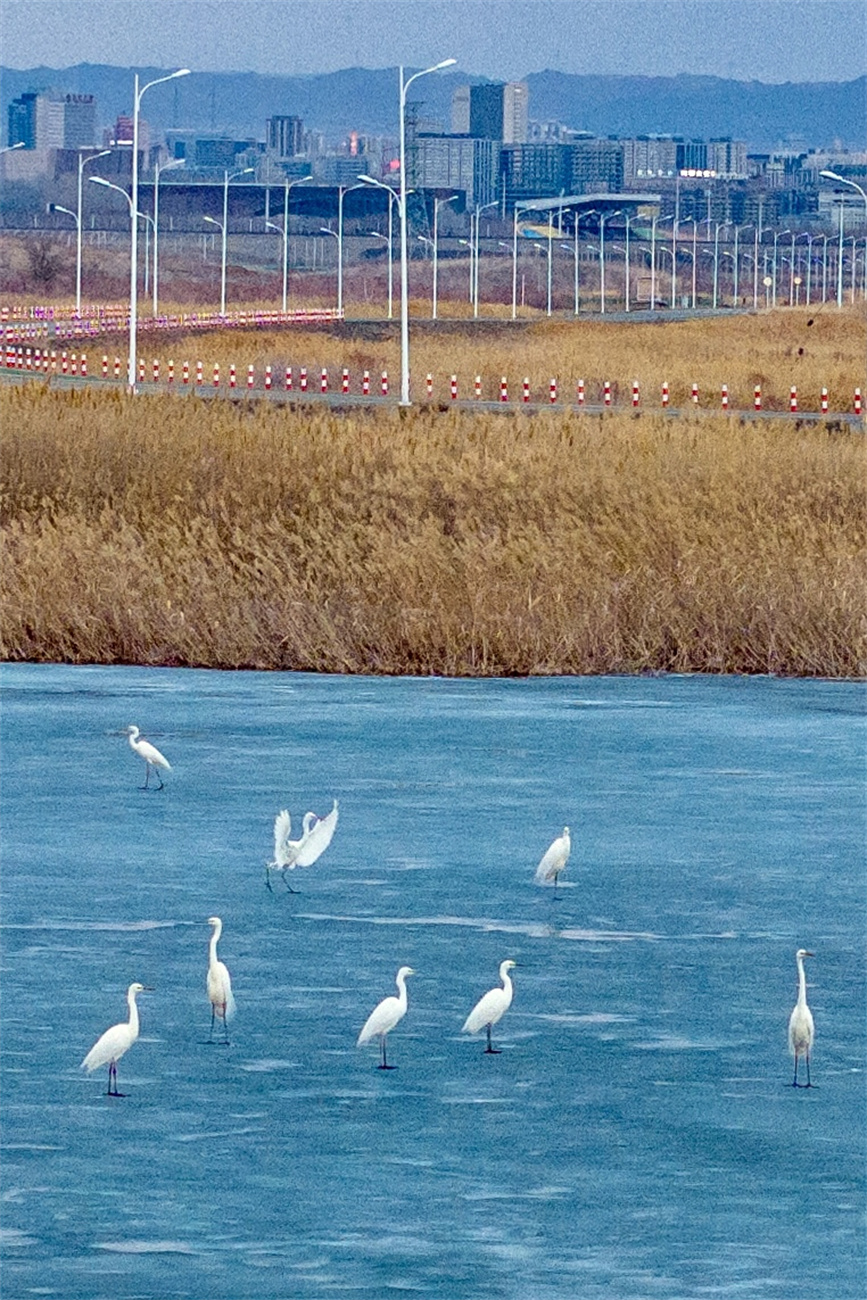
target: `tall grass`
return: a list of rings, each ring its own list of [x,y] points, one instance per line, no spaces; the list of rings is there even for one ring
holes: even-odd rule
[[[2,656],[7,659],[254,667],[385,673],[492,674],[635,672],[660,670],[846,676],[862,674],[865,666],[865,523],[863,434],[819,428],[745,424],[722,418],[592,417],[549,412],[530,417],[392,410],[346,414],[92,392],[59,393],[33,386],[0,391],[3,437]]]
[[[691,321],[610,325],[591,318],[575,321],[484,321],[474,331],[472,323],[432,322],[423,315],[424,305],[417,302],[411,337],[412,387],[417,397],[424,395],[426,374],[434,375],[435,397],[447,400],[450,375],[457,374],[460,397],[472,397],[476,375],[482,378],[482,396],[497,399],[501,377],[506,376],[514,399],[523,380],[528,377],[535,400],[545,400],[551,378],[557,378],[562,399],[574,402],[577,380],[585,380],[588,401],[600,399],[603,382],[611,382],[614,400],[629,404],[633,381],[639,381],[644,405],[659,406],[662,383],[669,384],[671,405],[689,405],[692,384],[698,384],[701,404],[719,409],[722,385],[727,385],[732,408],[751,409],[757,384],[766,409],[788,409],[791,386],[797,387],[800,410],[819,411],[822,387],[829,389],[832,410],[850,410],[855,386],[865,387],[867,339],[863,309],[796,309],[754,316],[703,318]],[[166,361],[203,361],[207,377],[218,362],[225,385],[230,364],[236,365],[241,386],[250,363],[261,377],[265,365],[272,365],[277,385],[286,365],[293,367],[296,386],[299,367],[308,367],[312,390],[320,368],[327,368],[333,388],[343,367],[350,369],[354,391],[358,391],[362,370],[369,370],[373,386],[384,368],[396,384],[400,361],[397,321],[390,326],[348,322],[341,330],[258,330],[173,336],[170,342],[156,334],[140,338],[139,355]]]

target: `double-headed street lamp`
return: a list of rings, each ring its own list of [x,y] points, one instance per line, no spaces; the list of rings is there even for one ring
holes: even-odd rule
[[[154,238],[153,265],[153,316],[156,317],[158,312],[158,244],[159,200],[159,182],[161,174],[165,171],[184,165],[185,160],[180,158],[171,160],[163,165],[157,164],[154,170],[154,191],[153,214]]]
[[[838,307],[842,307],[843,291],[843,204],[841,199],[840,206],[839,229],[837,303]],[[849,186],[857,191],[865,202],[865,216],[867,216],[867,192],[858,184],[854,181],[830,170],[826,169],[819,172],[821,177],[832,180],[840,184]]]
[[[253,172],[254,168],[249,167],[230,172],[224,169],[223,201],[223,218],[222,223],[213,218],[206,216],[204,220],[219,227],[222,237],[221,260],[221,298],[220,315],[225,317],[226,311],[227,241],[228,217],[228,194],[229,182],[236,177]]]
[[[605,309],[605,222],[607,218],[622,215],[622,210],[616,210],[612,212],[602,211],[600,215],[599,225],[600,229],[600,313],[604,315]]]
[[[456,62],[456,58],[448,58],[405,79],[403,65],[399,69],[399,137],[400,193],[399,211],[401,242],[401,388],[400,405],[410,406],[409,377],[408,279],[408,258],[407,213],[406,134],[405,125],[407,92],[412,82],[425,75],[453,66]]]
[[[131,225],[129,348],[128,370],[128,384],[130,391],[135,392],[137,369],[137,259],[139,117],[141,99],[146,91],[156,85],[189,74],[191,69],[183,68],[139,87],[139,74],[135,73],[134,86],[132,160],[130,207]]]
[[[301,184],[312,179],[312,174],[307,175],[290,181],[287,177],[284,181],[284,198],[282,231],[283,239],[282,311],[284,315],[287,311],[288,251],[289,192],[293,185]],[[272,228],[278,229],[278,227],[272,225]]]
[[[89,163],[97,159],[108,155],[112,151],[107,149],[84,157],[79,152],[78,169],[77,200],[77,212],[75,217],[77,229],[76,258],[76,316],[81,317],[81,284],[82,262],[82,209],[83,169]]]

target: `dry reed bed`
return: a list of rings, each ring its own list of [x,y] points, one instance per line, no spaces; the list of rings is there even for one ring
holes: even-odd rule
[[[853,676],[865,671],[864,435],[821,428],[742,424],[735,420],[555,414],[512,416],[390,412],[340,414],[90,392],[58,393],[31,386],[0,391],[3,437],[2,657],[11,660],[140,663],[387,673],[490,674],[633,672],[659,670]]]
[[[472,397],[475,377],[481,375],[483,397],[497,399],[501,376],[508,378],[512,400],[519,400],[522,380],[529,378],[535,400],[546,400],[550,379],[559,380],[561,400],[574,402],[577,380],[585,380],[588,401],[600,399],[603,382],[611,381],[615,402],[629,403],[633,380],[640,382],[644,406],[658,407],[662,383],[669,383],[672,406],[688,405],[692,383],[699,384],[701,405],[719,409],[722,384],[728,386],[732,408],[751,409],[756,384],[760,386],[765,409],[788,409],[791,385],[797,386],[800,409],[819,411],[822,387],[829,388],[832,410],[850,410],[856,385],[865,391],[867,342],[864,311],[858,308],[838,312],[836,307],[781,311],[754,316],[723,317],[655,324],[607,324],[591,320],[503,324],[473,333],[471,321],[458,331],[433,331],[425,319],[414,319],[411,352],[413,392],[423,397],[427,372],[435,377],[435,397],[447,400],[450,375],[457,374],[460,397]],[[359,391],[362,370],[369,370],[374,393],[382,370],[387,370],[394,390],[399,378],[399,343],[395,321],[391,337],[371,341],[363,327],[347,336],[322,330],[245,330],[172,336],[171,341],[155,334],[140,338],[140,356],[168,361],[204,361],[207,382],[217,362],[225,386],[230,364],[236,365],[239,385],[244,385],[247,366],[255,365],[260,384],[265,365],[271,365],[278,387],[287,364],[293,367],[295,387],[300,366],[308,368],[310,389],[316,388],[321,367],[328,369],[330,387],[337,388],[342,367],[350,369],[353,391]]]

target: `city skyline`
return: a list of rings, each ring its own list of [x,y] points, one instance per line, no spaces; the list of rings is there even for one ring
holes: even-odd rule
[[[421,66],[444,57],[455,57],[466,74],[514,81],[545,68],[584,74],[670,76],[688,73],[771,83],[851,80],[865,72],[865,10],[861,0],[501,0],[438,0],[422,5],[416,0],[263,0],[135,0],[90,0],[0,0],[0,28],[4,65],[11,68],[62,67],[81,62],[166,67],[184,64],[198,70],[314,75],[347,67]]]

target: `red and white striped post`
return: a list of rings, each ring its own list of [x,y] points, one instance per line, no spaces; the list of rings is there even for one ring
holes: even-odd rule
[[[182,364],[182,385],[188,385],[189,381],[189,363],[185,360]]]
[[[726,412],[729,408],[729,393],[727,384],[723,384],[721,388],[721,401],[722,409]]]
[[[285,391],[291,391],[293,380],[291,366],[286,366],[285,370],[284,383]]]
[[[697,405],[699,401],[699,394],[698,385],[693,382],[691,392],[691,399],[693,403]]]
[[[522,400],[525,404],[530,402],[530,382],[528,377],[525,377],[522,383]]]
[[[138,367],[138,383],[143,384],[145,380],[145,364],[144,360],[139,360]]]
[[[328,382],[327,369],[323,367],[321,370],[320,381],[320,391],[322,394],[326,394],[328,390]]]
[[[154,358],[152,362],[152,378],[154,383],[158,383],[160,375],[160,363],[158,358]]]
[[[557,382],[556,378],[551,378],[549,385],[549,400],[551,404],[555,404],[557,401]]]
[[[25,368],[27,371],[31,371],[33,367],[33,356],[31,348],[25,348]]]
[[[662,397],[661,399],[663,408],[667,408],[670,400],[670,391],[668,382],[664,382],[662,386]]]
[[[427,397],[431,398],[433,394],[433,375],[429,371],[426,376],[426,389]]]
[[[107,354],[102,354],[102,378],[107,380],[108,376],[108,359]]]
[[[508,391],[507,378],[503,376],[500,383],[500,402],[508,402]]]
[[[266,391],[270,391],[272,387],[272,368],[270,365],[266,365],[264,373],[264,386]]]
[[[789,409],[791,413],[795,413],[798,409],[797,388],[793,385],[790,389]]]
[[[167,382],[171,385],[174,381],[174,360],[169,358],[167,370]]]
[[[350,382],[349,370],[345,367],[342,372],[341,386],[341,390],[344,395],[348,394],[349,390]]]
[[[754,398],[753,409],[758,412],[762,407],[762,398],[760,385],[756,385],[754,389]]]
[[[254,382],[254,366],[251,362],[248,366],[247,379],[247,389],[252,389]]]
[[[824,386],[821,390],[821,413],[827,413],[829,408],[828,389]]]
[[[369,371],[365,370],[364,369],[362,377],[362,395],[366,397],[370,395],[370,376]]]
[[[196,385],[200,387],[203,383],[203,362],[197,360],[196,367]]]
[[[218,388],[220,383],[220,370],[219,363],[214,363],[213,370],[213,384],[214,388]]]
[[[87,359],[86,354],[82,353],[80,360],[80,372],[83,378],[87,376]]]
[[[577,385],[577,399],[579,407],[585,405],[585,383],[583,379],[579,379]]]
[[[70,358],[70,371],[73,376],[77,375],[78,371],[77,354],[73,352]]]
[[[633,381],[632,388],[632,404],[633,408],[639,407],[640,395],[639,385],[637,381]]]
[[[120,377],[120,358],[115,355],[114,362],[114,377],[117,381]]]
[[[229,371],[229,385],[230,389],[235,389],[237,380],[236,371],[236,367],[234,364],[230,364]]]
[[[862,412],[862,396],[860,387],[856,387],[854,394],[854,413],[860,416]]]
[[[300,390],[302,394],[306,394],[308,385],[307,369],[303,366],[300,371]]]
[[[381,374],[381,394],[383,397],[388,396],[389,388],[387,371],[383,370]]]
[[[452,374],[450,378],[450,394],[451,400],[457,400],[458,392],[458,380],[456,374]]]
[[[481,376],[476,375],[474,381],[474,395],[477,400],[481,399],[482,393],[482,385]]]
[[[606,407],[610,407],[612,400],[611,384],[610,381],[604,381],[603,390],[603,402]]]

